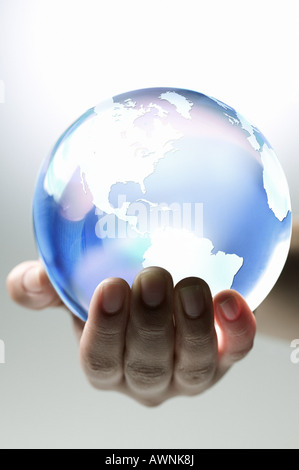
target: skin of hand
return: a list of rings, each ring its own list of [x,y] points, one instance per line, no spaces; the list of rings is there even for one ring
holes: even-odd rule
[[[90,383],[98,389],[119,391],[126,394],[146,406],[156,406],[168,399],[178,395],[193,396],[207,390],[221,378],[235,362],[245,357],[253,345],[256,329],[255,317],[240,294],[232,290],[225,290],[216,295],[213,300],[209,287],[203,280],[193,277],[183,279],[175,287],[169,271],[156,267],[146,268],[137,275],[131,288],[122,278],[110,278],[103,281],[95,291],[90,304],[88,319],[85,323],[71,314],[79,340],[79,353],[82,366]],[[40,261],[29,261],[16,266],[7,277],[7,288],[13,300],[25,307],[37,310],[52,306],[62,306],[63,304],[52,286]]]
[[[277,282],[271,292],[258,309],[257,314],[257,328],[260,333],[287,341],[289,344],[293,339],[298,338],[299,324],[299,267],[299,218],[293,224],[291,244],[289,254],[283,270]]]

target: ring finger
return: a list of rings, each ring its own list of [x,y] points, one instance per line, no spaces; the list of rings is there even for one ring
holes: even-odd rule
[[[209,287],[202,279],[194,277],[184,279],[177,284],[175,288],[174,304],[176,330],[175,351],[176,359],[174,369],[174,383],[180,392],[184,394],[191,395],[199,393],[208,387],[213,379],[216,369],[218,357],[217,338],[214,326],[214,314],[212,297]]]

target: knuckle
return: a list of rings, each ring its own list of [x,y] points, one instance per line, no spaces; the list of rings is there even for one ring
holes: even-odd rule
[[[211,381],[215,373],[215,364],[204,364],[197,367],[178,367],[177,371],[176,371],[180,381],[181,382],[186,385],[192,386],[196,386],[205,384],[210,381]]]
[[[88,335],[81,340],[80,349],[80,357],[83,368],[87,376],[90,381],[100,385],[110,384],[118,381],[122,376],[122,360],[118,353],[115,349],[115,345],[118,344],[119,338],[119,334],[111,329],[99,328],[93,328],[89,325]]]
[[[133,386],[134,385],[138,387],[147,388],[155,385],[168,378],[170,374],[169,368],[164,365],[152,364],[147,364],[143,362],[134,360],[136,361],[128,361],[125,366],[125,374]]]
[[[253,341],[252,341],[245,346],[246,347],[241,347],[237,350],[230,353],[230,360],[233,362],[237,362],[245,358],[250,351],[252,350],[253,346]]]
[[[119,339],[119,331],[117,330],[115,331],[111,329],[105,328],[99,328],[97,327],[93,332],[93,342],[97,344],[101,344],[105,345],[105,347],[113,346],[118,343]]]
[[[85,354],[83,359],[86,372],[88,376],[92,377],[96,376],[97,378],[102,380],[109,379],[114,376],[119,374],[120,368],[118,363],[116,359],[100,354],[95,351],[90,351]]]
[[[195,351],[195,352],[201,350],[199,351],[207,350],[211,349],[215,343],[212,339],[210,335],[194,335],[189,334],[191,335],[185,335],[183,342],[184,348],[188,351],[192,352]]]
[[[155,343],[164,339],[165,337],[165,329],[156,327],[155,329],[154,327],[149,329],[145,328],[139,328],[138,331],[138,335],[141,340],[146,343]]]
[[[235,330],[231,333],[228,336],[232,338],[233,340],[241,342],[244,342],[244,339],[246,339],[252,335],[252,332],[249,326],[248,324],[242,326],[242,327]]]
[[[247,351],[248,350],[244,351],[245,350],[241,351],[242,350],[238,351],[230,353],[229,358],[231,363],[239,362],[240,361],[245,358],[246,354],[247,356]]]

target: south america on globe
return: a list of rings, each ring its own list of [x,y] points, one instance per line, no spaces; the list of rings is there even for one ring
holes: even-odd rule
[[[244,297],[252,310],[256,309],[272,289],[282,270],[289,251],[292,223],[290,197],[287,181],[281,166],[271,146],[262,133],[233,108],[216,99],[194,91],[176,88],[149,88],[127,92],[107,100],[90,109],[70,126],[60,138],[40,169],[34,196],[33,207],[34,228],[38,250],[52,284],[67,307],[85,322],[93,292],[99,283],[109,277],[121,277],[131,285],[136,275],[145,267],[160,266],[169,271],[175,283],[186,277],[197,276],[208,282],[213,295],[224,289],[235,289]]]

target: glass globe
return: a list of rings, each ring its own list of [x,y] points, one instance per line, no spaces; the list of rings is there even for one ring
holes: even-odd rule
[[[213,295],[224,289],[235,289],[245,298],[252,310],[256,309],[273,287],[282,270],[289,250],[291,231],[291,209],[288,185],[280,164],[271,146],[262,133],[231,107],[216,99],[194,91],[175,88],[153,88],[132,91],[111,98],[90,109],[65,131],[42,166],[38,177],[33,204],[34,227],[38,249],[50,279],[64,303],[83,320],[87,319],[90,300],[97,285],[107,277],[122,277],[131,285],[138,272],[147,266],[160,266],[170,271],[175,284],[184,277],[195,276],[203,278],[209,285]]]

